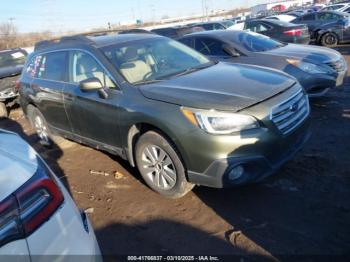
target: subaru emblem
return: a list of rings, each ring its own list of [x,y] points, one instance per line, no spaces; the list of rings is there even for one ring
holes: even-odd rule
[[[299,107],[299,103],[296,103],[292,104],[289,108],[291,112],[295,112],[298,111]]]

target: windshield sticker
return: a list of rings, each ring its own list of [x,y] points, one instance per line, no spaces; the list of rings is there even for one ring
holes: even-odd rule
[[[14,52],[16,53],[12,53],[11,56],[15,59],[23,58],[24,56],[25,55],[21,52]]]

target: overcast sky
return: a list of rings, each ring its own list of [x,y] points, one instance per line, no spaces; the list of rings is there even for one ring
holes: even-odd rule
[[[1,3],[0,22],[12,21],[17,27],[20,32],[26,32],[50,30],[56,32],[74,30],[82,30],[89,29],[94,27],[107,26],[107,23],[116,24],[123,21],[136,21],[136,19],[147,21],[155,19],[159,19],[164,16],[175,17],[202,13],[202,0],[98,0],[3,0]],[[267,0],[207,0],[208,4],[210,10],[231,9],[238,7],[249,7],[257,3],[267,2]]]

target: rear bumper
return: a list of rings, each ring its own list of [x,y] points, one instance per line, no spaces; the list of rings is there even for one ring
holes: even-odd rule
[[[308,37],[298,37],[294,39],[294,43],[301,44],[309,45],[307,44],[309,44],[311,40],[310,36],[306,36]]]
[[[63,204],[50,219],[35,232],[27,238],[28,247],[31,254],[34,258],[41,257],[49,257],[50,261],[57,260],[68,260],[76,258],[80,260],[93,262],[102,261],[101,253],[95,235],[93,228],[88,218],[79,211],[69,194],[62,184],[62,183],[57,180],[65,199]]]
[[[189,181],[195,184],[218,188],[231,187],[249,183],[257,182],[273,174],[284,164],[292,158],[293,158],[296,153],[301,150],[303,146],[309,138],[311,134],[309,128],[309,121],[307,120],[297,131],[288,138],[289,142],[289,148],[281,147],[279,151],[274,153],[275,157],[272,158],[265,155],[254,155],[243,157],[230,157],[213,161],[211,165],[202,173],[198,173],[189,171],[188,173]],[[240,178],[232,180],[228,177],[231,171],[238,166],[243,167],[244,172]]]
[[[5,102],[9,101],[18,100],[19,95],[18,94],[17,92],[16,94],[12,95],[14,94],[9,95],[5,95],[1,96],[0,94],[0,102]]]

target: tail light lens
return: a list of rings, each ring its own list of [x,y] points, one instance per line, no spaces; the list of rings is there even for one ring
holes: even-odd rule
[[[53,178],[48,169],[41,162],[35,175],[20,188],[5,200],[0,203],[0,247],[12,241],[28,237],[31,234],[50,218],[53,214],[61,205],[64,199],[63,195]]]
[[[303,30],[301,29],[294,29],[286,31],[285,30],[284,34],[290,36],[301,36],[303,32]]]
[[[0,203],[0,246],[11,241],[21,238],[22,234],[22,230],[21,225],[18,220],[19,216],[18,211],[18,207],[16,198],[13,196],[11,196],[4,201]]]
[[[19,90],[21,86],[20,80],[19,79],[15,81],[15,90],[18,91],[19,91]]]

